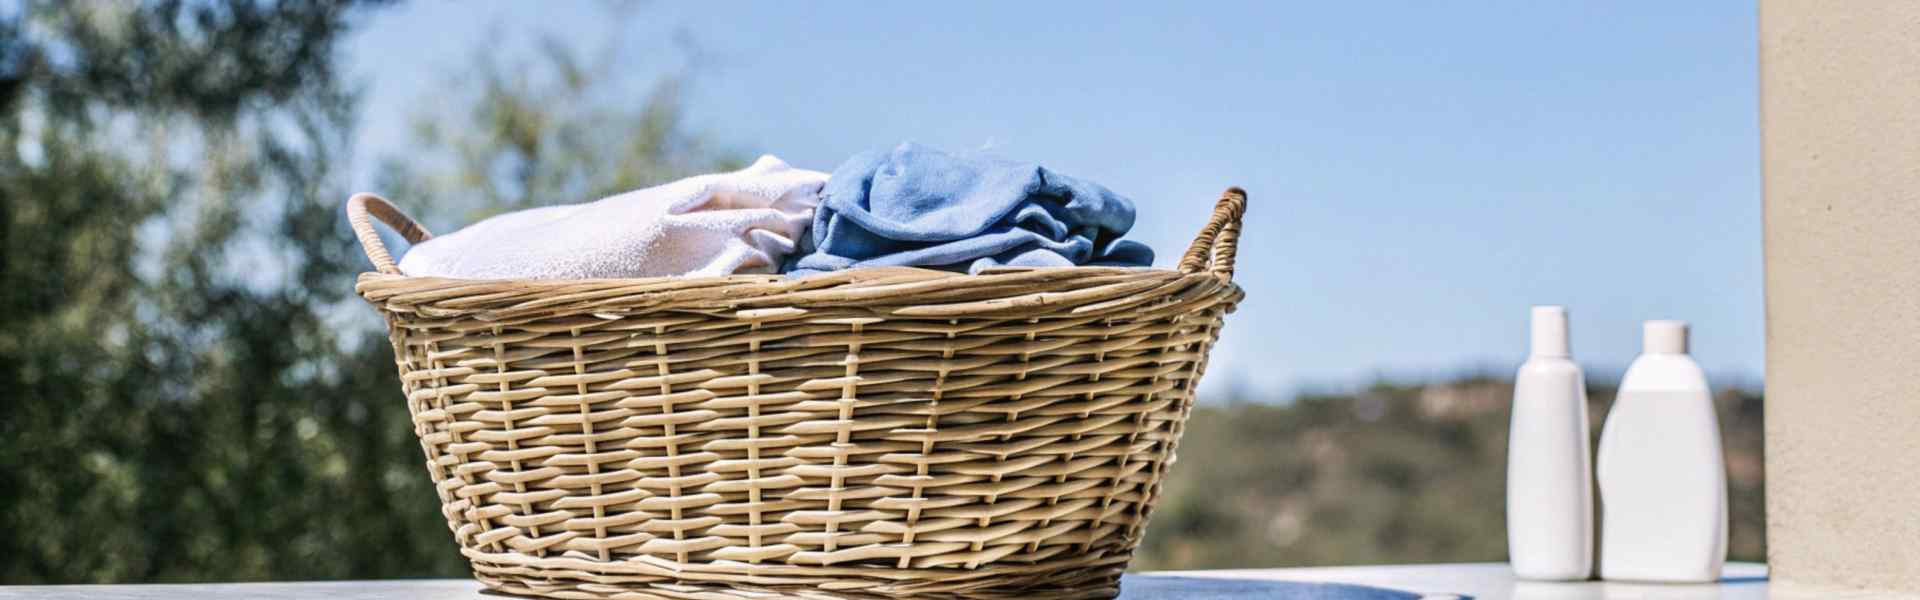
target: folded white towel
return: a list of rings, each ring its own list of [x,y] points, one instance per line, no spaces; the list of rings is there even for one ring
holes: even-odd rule
[[[436,237],[409,249],[398,265],[406,275],[474,279],[497,278],[561,279],[622,278],[684,275],[699,276],[775,272],[809,226],[828,174],[794,168],[768,154],[743,171],[697,176],[588,203],[536,208],[496,216],[446,235]]]

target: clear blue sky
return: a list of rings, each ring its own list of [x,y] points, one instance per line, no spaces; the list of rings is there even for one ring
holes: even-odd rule
[[[1161,251],[1160,266],[1171,266],[1226,185],[1244,186],[1252,196],[1237,278],[1249,293],[1217,348],[1207,387],[1237,386],[1281,397],[1294,391],[1514,366],[1525,356],[1528,305],[1559,302],[1571,306],[1575,354],[1596,374],[1616,373],[1638,352],[1640,320],[1677,317],[1694,323],[1694,352],[1716,380],[1753,382],[1762,375],[1764,339],[1759,195],[1755,12],[1751,1],[1570,3],[1498,2],[1238,3],[1187,7],[1169,3],[742,3],[711,11],[695,3],[658,3],[641,8],[616,42],[637,94],[658,75],[691,62],[667,40],[681,30],[698,46],[689,105],[697,129],[746,154],[773,153],[803,167],[829,171],[854,151],[911,140],[949,149],[985,148],[1103,183],[1137,200],[1141,218],[1134,235]],[[367,89],[360,157],[405,154],[405,122],[485,42],[509,54],[555,32],[586,50],[604,45],[614,22],[599,3],[421,3],[372,14],[347,50],[352,72]]]

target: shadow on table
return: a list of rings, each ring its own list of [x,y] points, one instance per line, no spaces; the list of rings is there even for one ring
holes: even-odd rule
[[[1349,584],[1293,582],[1285,581],[1141,575],[1127,574],[1122,579],[1120,600],[1249,600],[1256,599],[1287,600],[1419,600],[1423,594]]]
[[[1730,576],[1713,583],[1656,583],[1621,581],[1578,581],[1574,582],[1514,581],[1508,583],[1506,597],[1512,600],[1637,600],[1651,598],[1663,600],[1724,600],[1728,598],[1780,597],[1767,591],[1768,580],[1767,576]],[[1830,599],[1815,596],[1821,600]]]

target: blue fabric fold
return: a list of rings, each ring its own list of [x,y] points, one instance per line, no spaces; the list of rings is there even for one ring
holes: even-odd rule
[[[1132,202],[1099,185],[1053,172],[1038,165],[973,155],[952,154],[907,142],[889,151],[876,149],[853,156],[832,173],[808,236],[788,262],[787,273],[802,276],[858,267],[916,266],[974,273],[997,266],[1151,266],[1153,250],[1138,242],[1120,239],[1133,226],[1135,213]]]

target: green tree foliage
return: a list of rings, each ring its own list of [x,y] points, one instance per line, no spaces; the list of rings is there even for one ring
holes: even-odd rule
[[[339,212],[358,99],[338,81],[336,47],[364,11],[354,2],[213,0],[141,4],[34,2],[0,8],[0,282],[0,532],[0,583],[362,578],[464,574],[465,566],[450,540],[399,393],[390,346],[374,313],[351,293],[353,278],[367,266]],[[451,116],[422,119],[418,148],[384,170],[397,195],[429,215],[457,208],[471,214],[534,204],[579,201],[725,163],[682,128],[677,79],[662,80],[645,102],[614,106],[604,67],[588,68],[552,42],[536,62],[481,60]]]
[[[337,82],[335,48],[359,11],[354,3],[232,1],[140,3],[28,2],[0,18],[0,281],[0,463],[0,579],[9,582],[154,581],[458,574],[460,559],[435,537],[444,537],[405,417],[390,410],[396,383],[388,348],[365,326],[342,326],[359,262],[338,215],[339,169],[351,138],[354,99]]]

